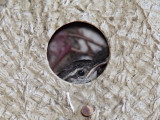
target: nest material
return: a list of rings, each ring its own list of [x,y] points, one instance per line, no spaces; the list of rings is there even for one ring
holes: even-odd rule
[[[89,105],[94,107],[94,112],[90,119],[96,120],[115,119],[137,120],[140,119],[159,120],[160,112],[159,104],[160,106],[160,74],[160,46],[159,48],[160,40],[160,11],[160,2],[156,0],[147,1],[143,0],[134,0],[108,1],[104,0],[99,1],[95,0],[92,1],[88,0],[44,0],[35,1],[31,0],[25,0],[21,1],[15,0],[5,2],[1,2],[0,5],[0,61],[0,83],[0,119],[4,120],[8,119],[13,120],[17,119],[20,120],[34,120],[39,119],[44,120],[82,120],[86,119],[81,114],[81,108],[85,105]],[[58,28],[65,24],[74,21],[82,21],[89,22],[101,30],[108,39],[111,53],[109,63],[104,73],[96,80],[88,84],[78,85],[70,84],[60,79],[53,73],[48,64],[46,51],[49,39],[56,30]]]

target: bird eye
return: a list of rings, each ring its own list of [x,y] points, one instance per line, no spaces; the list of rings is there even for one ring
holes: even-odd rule
[[[82,76],[86,73],[82,70],[79,70],[78,73],[78,75]]]

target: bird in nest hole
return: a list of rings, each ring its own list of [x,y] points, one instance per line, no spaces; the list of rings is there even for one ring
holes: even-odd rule
[[[105,67],[106,66],[108,62],[109,52],[109,48],[107,47],[105,48],[100,51],[94,56],[94,60],[78,60],[64,67],[60,73],[58,75],[59,77],[68,82],[78,84],[82,84],[90,82],[96,78],[104,71]]]

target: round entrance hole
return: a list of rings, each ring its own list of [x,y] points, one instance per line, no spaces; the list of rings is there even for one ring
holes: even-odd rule
[[[107,40],[100,30],[93,26],[93,25],[83,22],[72,22],[61,27],[54,33],[50,40],[48,44],[47,53],[49,64],[53,72],[62,79],[68,82],[78,84],[82,84],[90,82],[97,78],[100,74],[102,74],[108,62],[109,56],[109,49],[108,45]]]

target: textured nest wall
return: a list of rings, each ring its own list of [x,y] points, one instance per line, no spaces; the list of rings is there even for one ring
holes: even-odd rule
[[[0,77],[0,119],[3,120],[9,119],[14,120],[82,120],[86,119],[81,115],[80,110],[83,105],[88,105],[93,106],[95,110],[90,119],[95,120],[113,119],[128,120],[158,120],[160,117],[160,37],[160,2],[155,0],[105,0],[101,1],[95,0],[27,0],[18,0],[0,0],[0,7]],[[90,83],[82,85],[76,85],[65,82],[57,77],[50,69],[47,59],[47,48],[48,42],[53,33],[60,27],[65,24],[74,21],[85,21],[91,23],[101,30],[108,39],[111,52],[110,61],[104,73],[96,80]]]

